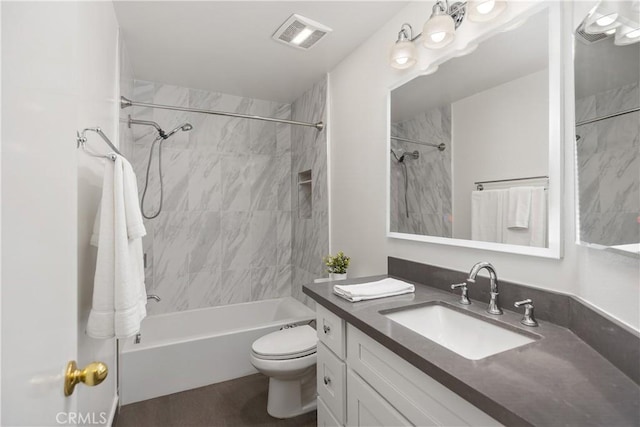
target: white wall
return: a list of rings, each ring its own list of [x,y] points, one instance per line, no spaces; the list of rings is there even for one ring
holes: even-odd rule
[[[385,173],[387,166],[388,107],[387,103],[388,89],[412,77],[410,73],[393,70],[388,64],[388,53],[403,22],[417,26],[422,25],[432,3],[411,3],[331,72],[331,161],[331,247],[333,251],[342,250],[352,257],[351,277],[386,273],[387,256],[396,257],[466,271],[476,262],[484,260],[494,263],[501,279],[580,296],[606,312],[636,329],[640,329],[640,298],[638,260],[601,253],[575,245],[573,147],[570,142],[565,148],[564,259],[556,260],[386,238],[385,231],[387,185]],[[423,68],[451,53],[451,49],[462,48],[475,37],[483,37],[494,24],[477,24],[466,22],[457,32],[457,41],[444,51],[430,52],[419,46],[421,57],[418,65]],[[571,142],[573,110],[569,102],[564,139]],[[527,5],[520,2],[510,2],[506,20],[522,11]],[[567,32],[576,27],[575,23],[564,28]]]
[[[453,230],[453,238],[471,239],[471,191],[475,190],[474,182],[484,180],[508,179],[520,177],[548,175],[548,119],[549,115],[548,78],[548,70],[545,69],[497,86],[452,103],[452,125],[453,211],[454,215]]]

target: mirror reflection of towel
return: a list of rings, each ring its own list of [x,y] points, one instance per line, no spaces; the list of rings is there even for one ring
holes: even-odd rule
[[[534,187],[528,186],[524,186],[520,187],[510,187],[508,197],[507,224],[507,228],[512,229],[526,229],[529,227],[529,223],[531,210],[531,205],[532,191]]]
[[[471,217],[472,221],[472,240],[495,242],[499,243],[503,241],[504,206],[506,198],[508,194],[508,190],[504,189],[496,190],[472,191],[472,213]]]
[[[528,223],[528,228],[507,228],[509,205],[508,207],[509,189],[503,189],[476,191],[472,191],[472,213],[471,217],[472,227],[472,240],[493,242],[536,247],[547,247],[547,195],[544,187],[531,187],[530,205]]]
[[[528,246],[537,247],[547,247],[547,195],[544,187],[531,187],[531,204],[530,209],[529,224],[528,228],[505,228],[503,236],[503,243]]]

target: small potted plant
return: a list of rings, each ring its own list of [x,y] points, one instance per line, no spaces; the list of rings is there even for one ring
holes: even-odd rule
[[[334,280],[343,280],[347,278],[347,269],[351,259],[340,250],[335,256],[329,255],[323,258],[323,262],[325,263],[331,279]]]

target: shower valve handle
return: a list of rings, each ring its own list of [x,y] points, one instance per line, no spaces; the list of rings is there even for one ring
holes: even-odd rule
[[[324,325],[323,328],[324,333],[327,334],[331,331],[331,330],[330,326],[326,325]]]

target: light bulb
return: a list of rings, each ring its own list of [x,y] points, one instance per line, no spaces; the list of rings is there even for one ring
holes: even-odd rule
[[[390,64],[393,68],[400,69],[405,69],[409,68],[414,65],[417,61],[417,57],[416,50],[414,45],[412,41],[407,40],[403,40],[395,43],[391,51],[390,60]]]
[[[596,20],[596,24],[599,26],[604,27],[609,25],[613,23],[617,18],[618,17],[618,13],[612,13],[601,17]]]
[[[494,9],[495,5],[495,0],[490,0],[478,4],[476,8],[477,12],[481,14],[486,14],[490,12]]]
[[[298,45],[305,41],[312,33],[313,35],[313,30],[312,30],[308,28],[304,28],[291,42],[293,44]]]
[[[640,37],[640,28],[636,29],[626,33],[625,36],[626,37],[632,39]]]
[[[467,16],[470,21],[477,22],[485,22],[495,18],[502,14],[506,10],[507,6],[506,0],[469,0],[467,3]]]
[[[636,23],[633,28],[625,25],[621,25],[621,26],[617,28],[614,41],[614,44],[620,46],[628,45],[640,42],[640,28],[635,27]]]
[[[430,35],[430,38],[436,43],[438,43],[445,39],[446,34],[445,32],[438,32]]]
[[[452,42],[455,36],[455,25],[452,17],[445,13],[434,13],[429,20],[426,21],[423,28],[423,33],[424,39],[423,43],[425,47],[433,49],[441,48]]]

